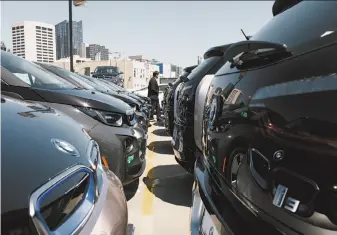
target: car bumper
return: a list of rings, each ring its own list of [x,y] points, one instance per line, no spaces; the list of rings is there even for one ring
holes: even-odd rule
[[[129,183],[138,178],[144,171],[146,162],[145,160],[147,140],[147,135],[143,129],[137,124],[132,127],[112,127],[101,124],[98,124],[87,133],[98,143],[100,147],[101,155],[104,156],[103,161],[104,165],[114,172],[120,179],[124,185]],[[125,144],[130,142],[133,146],[131,150],[127,151]]]
[[[271,214],[258,207],[251,201],[236,191],[235,192],[214,177],[215,172],[204,159],[202,156],[197,156],[195,167],[196,186],[193,192],[193,203],[191,211],[191,230],[192,234],[200,234],[196,232],[201,226],[202,215],[197,213],[200,207],[205,207],[209,214],[214,215],[212,219],[219,234],[229,234],[242,235],[246,234],[257,235],[261,234],[280,235],[300,235],[304,234],[309,235],[318,234],[331,235],[336,234],[336,230],[329,230],[307,223],[296,217],[285,213],[283,222],[277,219],[275,214]],[[254,185],[254,181],[249,184]]]
[[[191,167],[193,167],[195,160],[195,147],[194,138],[191,138],[191,136],[194,136],[193,126],[188,126],[177,124],[179,123],[174,123],[174,127],[173,132],[171,143],[173,148],[174,154],[178,163],[182,165],[185,169],[185,165],[187,165]]]
[[[109,170],[105,169],[104,179],[103,181],[102,192],[97,202],[96,202],[92,213],[88,220],[79,234],[81,235],[85,235],[89,234],[93,235],[104,234],[125,235],[127,230],[128,220],[127,204],[121,183]]]

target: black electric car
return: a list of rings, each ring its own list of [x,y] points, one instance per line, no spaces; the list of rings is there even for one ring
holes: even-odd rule
[[[7,52],[1,52],[1,89],[2,93],[6,92],[11,95],[17,94],[26,100],[30,100],[45,104],[63,112],[74,119],[85,128],[91,137],[99,144],[105,165],[115,173],[121,180],[123,184],[127,184],[139,178],[145,168],[146,135],[143,129],[136,123],[136,116],[132,108],[124,102],[111,96],[94,91],[87,90],[75,86],[60,77],[46,71],[37,65]]]
[[[303,1],[282,11],[274,17],[248,41],[235,43],[223,54],[227,62],[217,73],[213,79],[207,95],[210,100],[206,104],[209,108],[204,116],[205,132],[205,154],[197,156],[195,168],[196,183],[194,189],[191,223],[192,234],[199,234],[199,229],[208,235],[211,229],[213,234],[243,234],[332,235],[337,233],[337,115],[335,103],[337,99],[337,13],[337,2]]]
[[[80,125],[71,118],[55,109],[39,104],[9,97],[1,94],[1,177],[1,234],[80,234],[84,235],[93,234],[112,234],[125,235],[127,230],[128,218],[126,201],[120,180],[110,171],[102,166],[99,148],[97,144]]]
[[[192,71],[192,70],[196,68],[196,64],[195,66],[192,66],[184,68],[183,73],[180,77],[169,86],[164,94],[163,102],[163,106],[165,121],[165,128],[167,133],[171,136],[173,135],[174,123],[174,97],[175,91],[178,85],[184,81],[187,81],[187,77]]]
[[[139,125],[147,132],[148,127],[147,126],[147,122],[148,122],[147,118],[148,112],[141,103],[131,97],[128,96],[102,86],[96,83],[91,82],[91,81],[86,79],[79,75],[71,72],[65,69],[53,65],[41,63],[35,63],[40,66],[46,70],[66,80],[76,86],[84,89],[91,90],[95,90],[105,94],[107,94],[121,100],[131,106],[134,110],[136,114],[136,119]]]
[[[194,129],[195,96],[198,86],[202,79],[207,79],[209,75],[212,77],[225,62],[222,56],[224,52],[231,44],[211,48],[204,53],[204,61],[195,68],[187,77],[184,81],[177,86],[174,97],[174,126],[172,138],[172,145],[174,152],[176,161],[189,172],[193,172],[195,160],[195,151],[197,150],[194,138]]]
[[[99,81],[103,82],[108,85],[111,89],[116,91],[120,93],[128,95],[142,103],[145,106],[149,109],[149,107],[153,107],[151,105],[151,99],[148,97],[142,96],[133,92],[131,92],[122,87],[121,87],[117,85],[111,81],[107,79],[106,79],[99,78],[95,80],[101,80]],[[93,79],[93,78],[85,76],[89,78]],[[82,75],[84,76],[86,75]]]

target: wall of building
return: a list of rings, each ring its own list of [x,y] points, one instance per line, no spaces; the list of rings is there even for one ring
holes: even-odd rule
[[[85,71],[92,72],[96,69],[97,66],[116,66],[120,68],[121,72],[123,72],[124,82],[124,87],[129,89],[146,87],[150,78],[151,78],[153,72],[159,70],[157,65],[147,64],[149,63],[130,60],[121,60],[99,61],[85,61],[80,63],[76,63],[76,57],[74,57],[74,71],[85,75]],[[54,62],[53,64],[60,67],[70,70],[70,66],[69,59],[65,59],[63,60]]]
[[[157,66],[158,64],[159,68],[160,77],[171,77],[171,64],[169,63],[158,63]]]
[[[31,61],[46,62],[54,62],[56,58],[55,32],[55,26],[41,22],[29,21],[25,21],[12,25],[12,34],[13,54],[18,55],[26,59]],[[18,53],[18,45],[23,46],[24,48],[23,53]],[[18,40],[18,32],[19,34],[21,40]]]

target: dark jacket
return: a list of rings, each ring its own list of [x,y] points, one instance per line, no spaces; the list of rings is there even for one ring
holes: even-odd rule
[[[159,91],[159,86],[157,81],[155,77],[152,77],[149,82],[148,89],[148,97],[152,99],[158,99]]]

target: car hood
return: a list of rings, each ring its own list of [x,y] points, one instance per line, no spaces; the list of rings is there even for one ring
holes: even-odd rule
[[[127,103],[138,104],[136,105],[141,105],[141,103],[139,101],[128,95],[123,93],[119,93],[114,91],[110,91],[109,93],[108,91],[108,94]]]
[[[122,93],[130,97],[131,97],[141,103],[144,103],[145,102],[143,98],[133,93],[129,92],[124,92]]]
[[[119,99],[113,97],[102,93],[98,91],[84,90],[48,90],[34,89],[34,91],[47,101],[49,102],[66,104],[75,106],[86,107],[102,110],[110,112],[115,112],[125,114],[127,110],[131,109],[129,105]]]
[[[1,182],[2,192],[1,211],[2,219],[12,213],[16,214],[23,210],[28,210],[29,204],[29,197],[31,193],[52,178],[69,167],[77,164],[81,164],[89,167],[90,164],[86,155],[86,151],[90,140],[89,136],[85,134],[81,126],[76,123],[73,119],[49,107],[31,102],[24,101],[2,96],[1,103],[2,114],[1,143],[1,158],[2,164],[1,175],[3,179],[8,179]],[[58,150],[51,140],[54,138],[67,142],[77,149],[79,155],[75,156]]]

